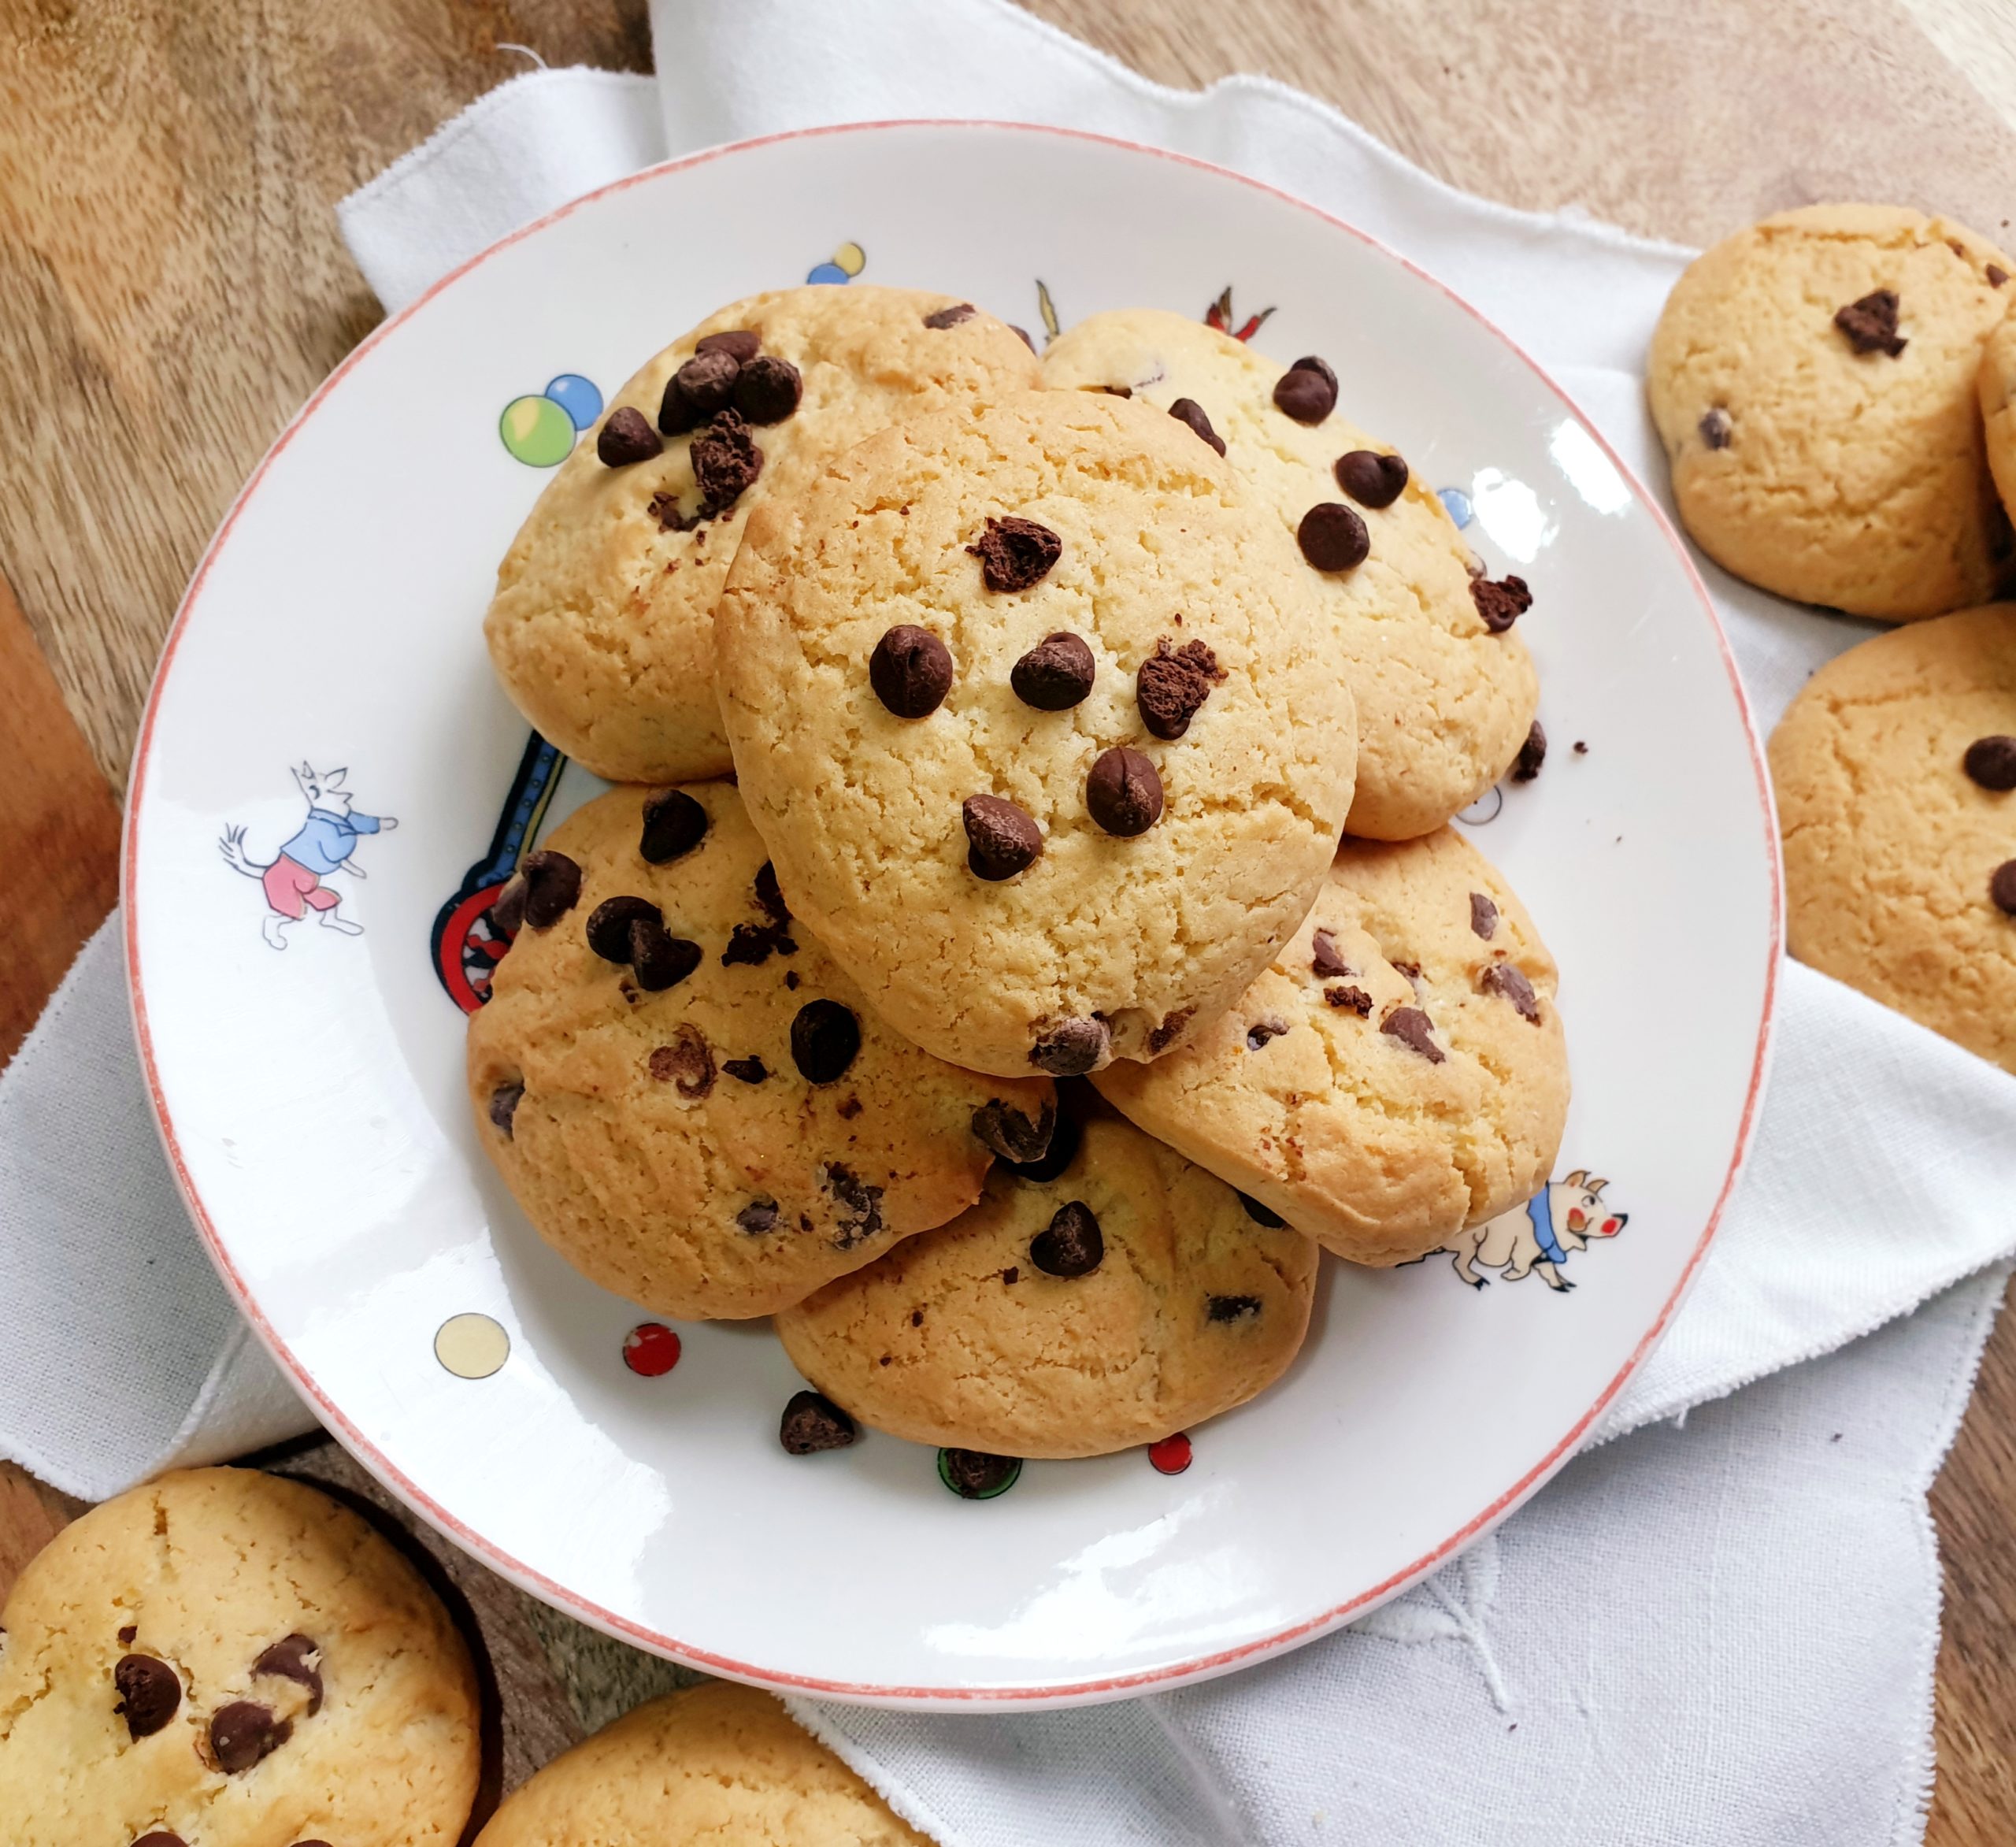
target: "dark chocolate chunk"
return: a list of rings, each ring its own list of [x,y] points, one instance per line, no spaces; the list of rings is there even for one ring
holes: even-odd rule
[[[872,688],[885,708],[899,718],[914,719],[929,715],[943,700],[952,681],[954,667],[949,651],[940,638],[928,630],[912,624],[894,625],[882,636],[871,654],[868,670]]]
[[[128,1646],[136,1639],[138,1630],[137,1625],[125,1625],[117,1630],[116,1639],[121,1646]]]
[[[780,1209],[777,1201],[766,1196],[759,1196],[744,1205],[736,1214],[735,1222],[739,1229],[748,1235],[761,1235],[774,1231],[779,1222]]]
[[[962,823],[969,843],[968,865],[976,877],[996,883],[1019,873],[1040,857],[1043,844],[1043,833],[1033,819],[1014,803],[989,795],[969,796],[962,805]]]
[[[176,1672],[168,1663],[150,1655],[129,1654],[121,1658],[113,1669],[114,1685],[119,1697],[113,1710],[124,1717],[130,1738],[135,1741],[157,1734],[171,1721],[181,1703],[182,1689]]]
[[[881,1206],[885,1189],[867,1183],[844,1166],[836,1163],[826,1164],[823,1177],[839,1209],[836,1215],[837,1234],[832,1241],[838,1249],[847,1250],[885,1229]]]
[[[972,303],[961,302],[939,309],[925,316],[923,323],[925,327],[936,330],[943,330],[957,325],[974,317],[976,310]]]
[[[708,811],[697,799],[680,789],[667,789],[647,796],[643,806],[639,853],[647,862],[656,865],[670,863],[700,845],[709,829]]]
[[[1377,510],[1391,506],[1403,491],[1410,477],[1408,466],[1400,456],[1366,450],[1355,450],[1338,458],[1332,471],[1340,488],[1361,505]]]
[[[1510,770],[1510,779],[1516,782],[1528,782],[1537,777],[1542,769],[1547,753],[1547,737],[1541,724],[1536,720],[1532,722]]]
[[[1970,745],[1963,756],[1963,767],[1969,777],[1983,788],[1999,792],[2016,788],[2016,736],[1997,734],[1981,737]]]
[[[1258,1315],[1262,1307],[1261,1300],[1256,1296],[1243,1295],[1214,1295],[1207,1297],[1207,1319],[1214,1323],[1231,1322]]]
[[[669,989],[693,973],[702,959],[702,951],[697,942],[671,936],[655,916],[637,918],[631,924],[629,962],[637,986],[644,992],[658,992]]]
[[[944,1448],[939,1451],[939,1471],[942,1481],[963,1499],[990,1498],[1010,1485],[1019,1474],[1022,1463],[1017,1459],[956,1448]]]
[[[1096,824],[1108,834],[1123,838],[1136,837],[1154,825],[1164,810],[1162,782],[1153,762],[1142,753],[1125,747],[1115,747],[1102,752],[1088,773],[1086,786],[1086,807]]]
[[[1297,528],[1297,542],[1306,562],[1318,570],[1333,573],[1353,569],[1369,555],[1369,536],[1362,517],[1342,503],[1318,503],[1306,511]]]
[[[523,1098],[524,1086],[522,1081],[500,1085],[493,1090],[488,1106],[487,1114],[491,1122],[509,1139],[513,1137],[515,1112]]]
[[[728,507],[761,475],[764,454],[750,436],[744,420],[732,409],[722,411],[691,440],[689,457],[695,478],[702,492],[705,509],[715,514]]]
[[[745,922],[735,925],[720,959],[722,966],[762,965],[773,953],[795,954],[799,946],[785,926],[773,921],[760,923]]]
[[[1066,1115],[1057,1120],[1047,1149],[1043,1155],[1031,1160],[1004,1163],[1020,1179],[1034,1184],[1045,1184],[1058,1178],[1069,1166],[1077,1155],[1082,1137],[1082,1126],[1073,1118]]]
[[[1505,632],[1532,606],[1532,596],[1525,580],[1515,575],[1509,575],[1503,580],[1493,580],[1482,577],[1473,577],[1469,586],[1473,600],[1488,630],[1494,634]]]
[[[1032,1064],[1054,1076],[1081,1076],[1091,1071],[1104,1062],[1110,1044],[1110,1031],[1105,1021],[1095,1017],[1065,1020],[1037,1041],[1030,1051]]]
[[[1494,902],[1485,894],[1473,892],[1469,896],[1470,926],[1473,933],[1482,940],[1489,940],[1495,934],[1499,917],[1499,911]]]
[[[1909,342],[1896,334],[1899,302],[1896,292],[1888,289],[1879,289],[1837,310],[1833,321],[1858,354],[1867,354],[1881,351],[1893,358],[1899,356]]]
[[[585,925],[586,940],[591,951],[604,960],[619,963],[628,962],[631,955],[630,926],[642,918],[662,924],[662,915],[658,906],[641,896],[621,896],[605,900],[590,914]]]
[[[250,1769],[287,1741],[292,1732],[291,1722],[278,1719],[269,1708],[256,1701],[239,1701],[229,1703],[215,1714],[209,1725],[210,1746],[218,1766],[228,1774],[238,1774]]]
[[[1004,1268],[999,1274],[1001,1280],[1005,1286],[1014,1286],[1020,1279],[1019,1267],[1010,1266]]]
[[[718,352],[726,354],[740,365],[746,365],[761,350],[761,337],[751,329],[726,330],[703,336],[695,342],[695,355]]]
[[[1995,870],[1989,881],[1989,893],[1992,901],[2005,913],[2016,917],[2016,859],[2003,862]]]
[[[1136,678],[1136,701],[1145,728],[1154,736],[1167,742],[1182,737],[1216,684],[1225,678],[1213,651],[1203,641],[1192,639],[1173,651],[1165,637],[1158,640],[1155,654],[1141,663]]]
[[[698,351],[676,369],[673,380],[695,423],[706,421],[732,402],[741,367],[734,354],[717,347],[706,351]]]
[[[701,1099],[712,1092],[716,1074],[712,1051],[704,1033],[690,1022],[681,1022],[676,1029],[673,1042],[654,1048],[649,1057],[649,1070],[653,1079],[661,1081],[673,1081],[677,1094],[690,1100]]]
[[[1259,1051],[1276,1038],[1284,1035],[1291,1029],[1287,1022],[1275,1017],[1252,1022],[1247,1029],[1246,1040],[1249,1050]]]
[[[965,550],[981,561],[983,581],[988,590],[1000,592],[1019,592],[1033,585],[1047,573],[1062,554],[1061,536],[1039,522],[1014,516],[988,518],[980,539]]]
[[[1522,1018],[1532,1023],[1539,1024],[1540,1015],[1536,995],[1528,977],[1514,963],[1500,961],[1490,963],[1479,974],[1477,983],[1480,992],[1508,1000]]]
[[[754,1085],[765,1081],[769,1074],[760,1056],[725,1060],[721,1067],[724,1073],[746,1084]]]
[[[1195,1014],[1195,1007],[1188,1006],[1167,1013],[1149,1035],[1149,1048],[1151,1054],[1158,1054],[1167,1048],[1182,1033]]]
[[[613,411],[602,425],[597,439],[597,454],[603,464],[613,469],[633,465],[662,454],[664,445],[659,434],[640,412],[630,406],[622,406]]]
[[[1320,425],[1335,407],[1338,394],[1337,380],[1333,370],[1322,360],[1312,355],[1299,360],[1277,383],[1272,396],[1275,406],[1293,420],[1307,425]]]
[[[1312,970],[1319,977],[1351,977],[1355,973],[1337,951],[1332,934],[1329,931],[1320,929],[1314,933],[1312,941]]]
[[[1284,1229],[1287,1222],[1279,1215],[1256,1199],[1240,1191],[1236,1196],[1247,1215],[1257,1224],[1268,1229]]]
[[[860,1022],[852,1011],[839,1002],[823,998],[806,1003],[795,1016],[790,1033],[792,1060],[802,1076],[814,1085],[836,1082],[851,1065],[861,1046]]]
[[[1325,988],[1325,1000],[1332,1008],[1347,1009],[1362,1018],[1369,1018],[1373,1003],[1371,995],[1354,985],[1337,985]]]
[[[754,425],[774,425],[791,417],[799,407],[803,388],[799,368],[781,358],[765,354],[744,363],[734,384],[734,406],[747,422]]]
[[[1082,638],[1073,633],[1062,631],[1052,633],[1019,658],[1010,671],[1011,688],[1021,702],[1040,710],[1060,711],[1077,706],[1091,692],[1096,667],[1091,648]]]
[[[993,1098],[973,1112],[970,1123],[974,1137],[991,1152],[1010,1165],[1039,1162],[1051,1145],[1057,1124],[1055,1103],[1047,1098],[1033,1121],[1026,1111],[1005,1100]]]
[[[1419,1008],[1403,1006],[1395,1009],[1380,1023],[1380,1032],[1395,1039],[1432,1063],[1445,1063],[1445,1055],[1432,1037],[1432,1024],[1427,1014]]]
[[[1105,1255],[1102,1233],[1096,1215],[1083,1201],[1071,1201],[1059,1207],[1046,1229],[1032,1239],[1029,1257],[1037,1269],[1050,1275],[1073,1279],[1096,1270]]]
[[[297,1632],[269,1646],[258,1656],[253,1665],[254,1675],[272,1675],[292,1681],[308,1689],[309,1697],[306,1712],[312,1717],[321,1710],[324,1690],[320,1645],[313,1638]]]
[[[788,1402],[780,1422],[780,1441],[788,1454],[800,1456],[847,1447],[856,1441],[856,1426],[848,1414],[830,1399],[812,1389],[798,1391]]]
[[[1720,407],[1713,407],[1703,414],[1699,422],[1699,432],[1706,446],[1711,450],[1720,450],[1727,447],[1730,440],[1731,425],[1726,412]]]
[[[1169,414],[1184,423],[1221,457],[1226,454],[1226,446],[1223,439],[1216,433],[1206,414],[1194,399],[1183,396],[1175,400],[1169,407]]]

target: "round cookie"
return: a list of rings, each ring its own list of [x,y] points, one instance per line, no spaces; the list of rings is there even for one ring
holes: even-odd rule
[[[1977,394],[1984,428],[1986,455],[2005,514],[2016,508],[2016,315],[2005,314],[1985,341],[1977,378]]]
[[[1655,333],[1648,362],[1649,406],[1671,465],[1674,495],[1683,522],[1703,550],[1735,574],[1781,595],[1863,615],[1899,620],[1929,617],[1988,599],[2009,577],[2011,536],[1984,462],[1976,384],[1984,341],[2010,302],[2011,260],[1962,225],[1891,206],[1844,205],[1809,206],[1766,219],[1698,257],[1676,284]]]
[[[1303,1342],[1313,1300],[1317,1253],[1305,1237],[1257,1219],[1232,1189],[1127,1123],[1100,1113],[1087,1120],[1069,1164],[1040,1163],[1040,1179],[997,1168],[979,1204],[951,1225],[906,1243],[872,1266],[838,1281],[776,1318],[775,1327],[794,1363],[825,1396],[872,1426],[917,1442],[1021,1458],[1080,1458],[1156,1441],[1246,1402],[1282,1374]]]
[[[1000,1081],[951,1068],[904,1041],[863,1007],[855,988],[791,917],[734,785],[717,782],[661,792],[619,788],[587,804],[555,830],[499,907],[522,909],[524,922],[468,1032],[467,1076],[478,1138],[541,1234],[591,1280],[662,1315],[698,1318],[765,1315],[879,1255],[897,1240],[947,1221],[975,1200],[993,1152],[1026,1156],[1046,1142],[1054,1111],[1047,1078]]]
[[[476,1797],[480,1766],[479,1693],[466,1649],[446,1612],[409,1563],[358,1515],[309,1487],[247,1469],[175,1472],[98,1506],[65,1530],[28,1564],[6,1604],[0,1654],[0,1815],[9,1847],[455,1847]]]
[[[1770,739],[1769,753],[1782,834],[1789,948],[1792,955],[2009,1070],[2016,1073],[2016,603],[1961,612],[1863,641],[1818,669],[1792,703]]]
[[[1113,1058],[1151,1059],[1235,997],[1299,922],[1321,881],[1350,801],[1354,753],[1352,699],[1330,662],[1328,627],[1288,536],[1188,428],[1147,406],[1084,392],[1048,392],[893,428],[858,446],[796,500],[755,511],[717,612],[722,705],[744,794],[795,906],[886,1021],[937,1055],[976,1070],[1080,1074]]]
[[[643,1704],[547,1765],[508,1798],[477,1838],[475,1847],[674,1847],[676,1843],[714,1841],[728,1847],[932,1847],[929,1840],[899,1820],[864,1781],[791,1720],[773,1696],[747,1686],[713,1682]]]
[[[1153,1067],[1114,1066],[1095,1081],[1111,1104],[1342,1257],[1376,1266],[1406,1262],[1441,1244],[1451,1234],[1529,1200],[1548,1179],[1563,1129],[1570,1088],[1553,961],[1504,879],[1466,842],[1447,829],[1408,844],[1345,842],[1323,891],[1298,934],[1231,1011]]]
[[[1359,754],[1347,832],[1369,838],[1407,838],[1429,831],[1477,799],[1505,773],[1526,736],[1537,706],[1537,681],[1530,655],[1510,626],[1488,626],[1470,571],[1470,553],[1430,484],[1394,465],[1388,449],[1332,411],[1310,425],[1277,406],[1284,369],[1232,336],[1168,310],[1128,310],[1093,315],[1051,343],[1043,358],[1045,384],[1069,389],[1127,388],[1136,400],[1162,410],[1194,406],[1241,480],[1293,537],[1313,506],[1341,505],[1361,524],[1369,549],[1361,562],[1343,569],[1320,569],[1305,556],[1301,565],[1331,624],[1332,655],[1356,695]],[[1514,609],[1516,602],[1493,605],[1495,621]]]
[[[860,284],[776,291],[728,306],[661,353],[612,395],[607,414],[557,470],[503,558],[484,628],[493,662],[505,691],[543,736],[595,773],[613,781],[663,783],[724,775],[732,766],[713,688],[712,608],[750,510],[769,498],[795,491],[837,452],[901,417],[953,404],[984,404],[1036,383],[1038,364],[1021,337],[996,320],[946,295]],[[668,432],[660,424],[668,384],[706,339],[743,332],[761,342],[754,365],[742,369],[734,351],[718,351],[695,376],[700,408],[725,393],[743,428],[701,418],[693,398],[677,391]],[[722,501],[747,471],[746,445],[761,450],[761,472],[714,514],[706,512],[707,487]],[[790,379],[776,362],[796,369],[802,395],[789,414]],[[610,466],[604,447],[641,458]]]

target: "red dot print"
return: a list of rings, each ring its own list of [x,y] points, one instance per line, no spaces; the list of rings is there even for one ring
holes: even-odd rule
[[[632,1328],[624,1339],[623,1356],[625,1365],[633,1372],[644,1377],[656,1378],[668,1373],[679,1363],[682,1344],[676,1333],[662,1324],[647,1321]]]
[[[1188,1468],[1192,1460],[1192,1444],[1186,1433],[1178,1433],[1153,1445],[1147,1451],[1148,1458],[1154,1470],[1166,1475],[1179,1474]]]

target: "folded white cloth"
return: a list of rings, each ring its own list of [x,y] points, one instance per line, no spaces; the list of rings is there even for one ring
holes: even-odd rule
[[[800,1715],[947,1847],[1019,1842],[1210,1841],[1897,1843],[1918,1838],[1927,1786],[1938,1571],[1923,1495],[1957,1421],[2016,1241],[2016,1085],[1992,1067],[1810,970],[1786,968],[1776,1064],[1751,1162],[1688,1304],[1597,1435],[1681,1419],[1584,1457],[1491,1540],[1351,1632],[1207,1688],[1066,1715],[930,1719],[799,1703]],[[1651,325],[1686,254],[1577,217],[1512,213],[1431,180],[1322,105],[1273,83],[1238,77],[1195,95],[1162,90],[997,0],[658,0],[656,80],[568,70],[529,75],[490,95],[339,208],[346,240],[389,309],[539,211],[669,153],[785,128],[908,114],[1025,119],[1094,128],[1219,160],[1306,197],[1380,237],[1474,300],[1562,380],[1647,481],[1663,486],[1637,376]],[[183,1219],[143,1115],[109,931],[94,941],[0,1089],[0,1448],[73,1491],[99,1495],[169,1461],[215,1456],[306,1423],[299,1406],[244,1340]],[[1705,569],[1764,725],[1814,666],[1865,631],[1769,599]],[[1685,1411],[1775,1370],[1831,1354],[1688,1420]],[[83,1124],[97,1144],[88,1174],[72,1158]]]

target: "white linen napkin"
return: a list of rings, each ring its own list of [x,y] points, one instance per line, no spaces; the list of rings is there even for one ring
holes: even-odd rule
[[[1752,1159],[1690,1301],[1598,1432],[1599,1441],[1677,1414],[1681,1422],[1585,1456],[1491,1540],[1346,1634],[1207,1688],[1067,1715],[929,1719],[797,1703],[800,1715],[947,1847],[1023,1842],[1201,1841],[1899,1842],[1918,1838],[1928,1777],[1938,1567],[1923,1496],[1957,1422],[2016,1241],[2016,1085],[1992,1067],[1810,970],[1786,968],[1775,1066]],[[1219,160],[1301,195],[1372,232],[1466,294],[1557,374],[1647,481],[1664,489],[1637,376],[1651,325],[1686,254],[1577,217],[1513,213],[1432,180],[1313,99],[1263,80],[1232,78],[1198,95],[1165,91],[997,0],[658,0],[657,79],[573,71],[535,73],[493,92],[339,208],[350,247],[390,310],[538,212],[666,154],[782,128],[898,115],[981,115],[1091,128]],[[170,1462],[216,1457],[306,1425],[306,1414],[244,1335],[198,1251],[143,1118],[109,925],[88,948],[0,1089],[0,1449],[72,1491],[99,1496]],[[1777,602],[1705,569],[1764,727],[1808,672],[1866,630]],[[1832,1354],[1688,1420],[1687,1409],[1803,1359]],[[72,1155],[83,1123],[97,1145],[86,1174]]]

